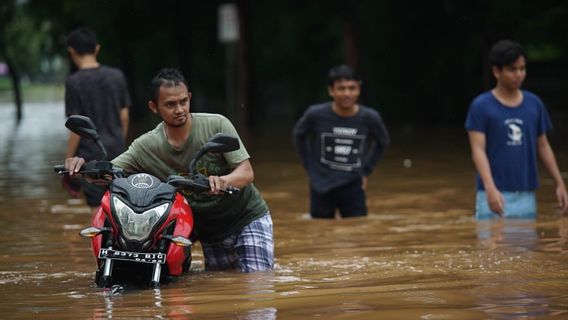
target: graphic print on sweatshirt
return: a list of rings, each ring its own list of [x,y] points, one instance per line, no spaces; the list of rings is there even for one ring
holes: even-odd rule
[[[343,171],[351,171],[362,166],[361,155],[362,157],[363,152],[365,137],[364,135],[358,135],[358,128],[338,127],[333,127],[331,133],[321,133],[321,155],[320,159],[321,163],[326,164],[332,169]]]
[[[510,146],[522,146],[523,130],[522,131],[523,120],[521,119],[515,118],[505,119],[504,124],[507,126],[508,130],[508,138],[507,145]]]

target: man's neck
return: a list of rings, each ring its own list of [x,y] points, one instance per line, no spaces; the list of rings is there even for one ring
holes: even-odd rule
[[[510,107],[516,107],[521,104],[523,99],[523,95],[521,90],[517,88],[515,89],[511,89],[498,85],[492,90],[493,95],[504,105]]]
[[[187,122],[182,126],[174,127],[176,126],[171,126],[164,122],[164,129],[166,137],[168,142],[173,148],[177,150],[181,149],[187,140],[190,134],[192,126],[192,119],[191,114]]]
[[[75,63],[78,69],[90,69],[99,67],[99,64],[97,60],[95,55],[84,55],[77,58],[76,57]]]
[[[351,108],[342,108],[338,106],[335,102],[332,102],[332,111],[337,114],[337,115],[346,117],[356,115],[359,110],[359,106],[358,104],[354,104]]]

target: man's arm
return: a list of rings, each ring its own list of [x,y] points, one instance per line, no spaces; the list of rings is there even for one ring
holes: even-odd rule
[[[293,134],[294,144],[299,155],[301,159],[303,167],[308,171],[310,158],[309,149],[308,136],[311,129],[310,127],[309,120],[308,111],[298,120],[293,129]]]
[[[486,137],[484,133],[476,131],[468,131],[473,161],[483,183],[487,196],[488,203],[492,211],[502,215],[504,211],[504,199],[501,193],[495,185],[492,175],[488,157],[485,150],[486,144]]]
[[[79,172],[81,168],[86,162],[83,157],[77,157],[71,156],[73,157],[67,157],[64,164],[65,168],[69,171],[69,175],[71,176],[78,173]]]
[[[565,213],[568,209],[568,197],[565,184],[562,177],[553,151],[548,141],[546,134],[542,134],[538,137],[538,141],[537,143],[539,156],[544,165],[544,166],[554,181],[556,186],[556,195],[558,203],[559,208],[561,213]]]
[[[382,157],[386,150],[390,144],[390,136],[386,127],[379,115],[378,114],[372,114],[370,120],[371,122],[367,125],[370,129],[370,134],[374,144],[371,153],[364,159],[363,172],[364,177],[369,176],[375,166]],[[366,188],[366,181],[364,181],[364,185]]]
[[[81,103],[78,91],[69,79],[65,82],[65,113],[67,117],[74,114],[83,114],[81,107]],[[80,143],[80,136],[70,131],[68,139],[66,154],[65,159],[70,158],[75,156]]]
[[[80,142],[80,136],[72,132],[70,132],[68,140],[66,156],[65,158],[69,158],[74,157],[76,153]]]
[[[127,107],[125,107],[121,109],[119,115],[120,121],[122,128],[124,140],[126,141],[128,133],[129,125],[129,108]]]
[[[254,173],[251,165],[249,159],[243,161],[236,166],[231,173],[223,176],[210,176],[209,180],[211,188],[211,192],[214,194],[219,194],[223,190],[230,186],[241,188],[253,182],[254,178]]]

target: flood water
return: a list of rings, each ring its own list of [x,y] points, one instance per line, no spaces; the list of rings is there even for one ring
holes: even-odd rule
[[[512,220],[477,223],[472,218],[473,195],[473,171],[464,135],[443,131],[426,133],[405,129],[393,131],[393,147],[371,177],[368,191],[369,217],[349,220],[314,221],[308,218],[307,180],[291,147],[289,137],[258,140],[252,153],[257,185],[270,205],[274,222],[276,269],[270,273],[204,272],[199,246],[195,248],[192,271],[177,282],[156,290],[128,289],[115,295],[93,286],[94,264],[88,242],[78,236],[78,231],[90,222],[89,210],[82,201],[68,198],[51,168],[62,161],[66,140],[62,102],[26,105],[24,122],[15,127],[12,105],[0,104],[0,315],[1,319],[105,319],[110,318],[247,319],[489,319],[568,318],[568,219],[555,212],[552,185],[546,174],[542,175],[542,187],[539,193],[539,218],[535,221]],[[563,171],[568,170],[567,150],[555,150]]]

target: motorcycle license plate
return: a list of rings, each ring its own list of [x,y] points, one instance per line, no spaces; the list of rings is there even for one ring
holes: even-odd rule
[[[99,254],[99,259],[107,259],[107,258],[119,260],[131,261],[145,263],[157,263],[164,264],[166,261],[166,254],[162,253],[144,253],[121,251],[117,250],[105,249],[100,249]]]

